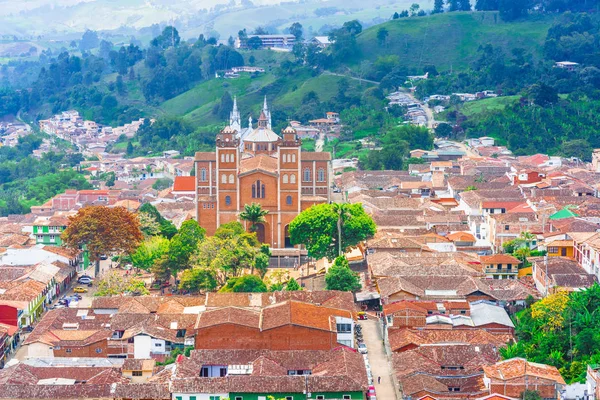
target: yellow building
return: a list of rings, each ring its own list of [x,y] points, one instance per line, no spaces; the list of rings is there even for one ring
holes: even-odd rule
[[[561,256],[563,257],[574,258],[574,254],[573,241],[571,240],[556,240],[547,244],[547,252],[548,256],[553,257]]]
[[[154,368],[156,364],[155,360],[151,359],[129,359],[125,359],[122,369],[123,376],[131,378],[132,383],[145,383],[153,374]]]

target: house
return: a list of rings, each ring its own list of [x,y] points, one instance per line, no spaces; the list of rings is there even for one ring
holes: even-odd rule
[[[36,244],[39,244],[51,246],[61,246],[62,244],[61,235],[68,225],[69,221],[67,215],[57,214],[50,217],[38,216],[33,224],[33,235],[36,240]]]
[[[516,279],[518,275],[518,271],[521,261],[514,257],[504,254],[495,254],[488,256],[481,256],[480,259],[483,266],[483,271],[488,278],[499,279]]]
[[[594,232],[569,232],[568,235],[574,241],[574,257],[577,262],[586,272],[594,275],[600,279],[600,233]]]
[[[483,366],[484,376],[483,380],[486,388],[489,392],[517,398],[521,396],[524,391],[531,390],[537,391],[543,399],[560,399],[560,391],[564,389],[566,384],[556,367],[543,364],[533,363],[521,358],[514,358],[502,361],[493,365]]]
[[[255,38],[260,39],[261,43],[261,48],[266,49],[291,49],[294,45],[296,39],[294,35],[288,34],[259,35],[252,34],[246,36],[245,40],[242,40],[238,37],[236,38],[235,43],[235,48],[247,48],[247,44],[250,39]]]
[[[446,234],[446,238],[454,243],[458,247],[470,247],[475,245],[476,239],[470,232],[460,231],[458,232],[454,232],[447,235]]]
[[[130,378],[132,383],[145,383],[153,376],[156,363],[155,359],[142,359],[128,358],[123,360],[122,369],[122,373],[124,377]]]
[[[494,345],[498,347],[504,347],[508,341],[513,339],[511,335],[495,335],[484,330],[477,329],[469,330],[450,330],[428,329],[388,329],[388,339],[392,352],[400,352],[409,351],[424,346],[442,346],[446,345],[450,346],[459,344],[466,345]]]
[[[283,302],[267,306],[259,310],[255,310],[236,307],[229,307],[207,310],[198,315],[198,319],[195,326],[196,332],[195,349],[243,349],[298,350],[329,350],[343,345],[354,348],[354,324],[353,313],[347,310],[325,307],[293,300],[288,300]]]
[[[548,257],[558,257],[558,256],[570,258],[574,258],[574,247],[573,240],[554,240],[546,244],[547,251]]]
[[[589,395],[596,399],[600,399],[600,365],[588,365],[587,368],[586,379],[586,383],[587,391]]]
[[[560,257],[532,257],[528,259],[532,264],[532,274],[537,289],[545,296],[560,291],[578,291],[591,286],[598,281],[596,275],[588,274],[573,258]]]
[[[579,68],[579,64],[575,62],[565,61],[560,61],[555,63],[555,67],[557,68],[564,69],[568,71],[573,71],[577,69],[578,66]]]
[[[195,187],[196,179],[194,176],[176,176],[173,185],[172,194],[176,196],[188,196],[194,199],[196,194],[196,185]]]
[[[328,36],[316,36],[311,40],[311,44],[313,44],[323,49],[328,47],[330,46],[332,42],[330,40]]]
[[[396,377],[403,390],[403,395],[417,399],[427,396],[437,399],[456,399],[481,397],[488,393],[483,384],[482,366],[491,365],[498,361],[499,355],[495,345],[476,345],[458,343],[418,347],[412,350],[392,354],[392,363],[396,372]]]
[[[174,400],[213,399],[249,400],[262,399],[272,396],[278,399],[306,399],[309,392],[312,399],[364,399],[368,383],[363,356],[351,348],[340,347],[326,351],[313,351],[307,350],[283,351],[242,349],[234,350],[193,350],[189,357],[180,357],[175,364],[170,385]]]
[[[2,391],[0,398],[5,399],[58,399],[71,400],[91,399],[114,400],[118,399],[139,400],[147,399],[166,400],[171,400],[168,384],[164,382],[153,382],[142,385],[136,384],[129,378],[123,375],[121,366],[124,360],[114,359],[106,359],[70,358],[61,360],[35,359],[25,360],[0,370],[0,384]]]
[[[513,185],[529,185],[535,183],[541,182],[545,175],[545,174],[532,170],[523,170],[511,175]]]

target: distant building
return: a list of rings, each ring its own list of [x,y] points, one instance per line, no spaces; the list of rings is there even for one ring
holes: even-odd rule
[[[309,42],[312,44],[316,45],[321,48],[323,49],[329,47],[332,43],[329,38],[328,36],[316,36]]]
[[[259,38],[261,40],[262,44],[261,48],[268,49],[272,48],[275,49],[291,49],[294,45],[296,39],[294,35],[288,34],[276,34],[272,35],[248,35],[246,40],[243,41],[238,37],[235,42],[235,48],[247,48],[247,41],[255,37]]]
[[[579,64],[575,62],[565,61],[560,61],[562,62],[557,62],[555,63],[555,67],[562,69],[568,70],[569,71],[573,71],[580,66],[579,65]]]

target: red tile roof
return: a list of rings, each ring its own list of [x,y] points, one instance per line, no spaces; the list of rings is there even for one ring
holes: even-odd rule
[[[177,176],[174,181],[173,188],[173,192],[194,192],[196,187],[196,177],[192,176]]]

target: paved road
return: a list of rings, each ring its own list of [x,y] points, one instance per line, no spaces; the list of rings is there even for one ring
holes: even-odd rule
[[[378,326],[379,322],[373,319],[359,321],[363,328],[363,337],[368,350],[368,357],[372,372],[374,384],[376,391],[377,399],[390,400],[396,399],[396,393],[391,376],[393,372],[390,362],[386,356],[382,339]],[[377,383],[378,377],[381,377],[381,384]]]

